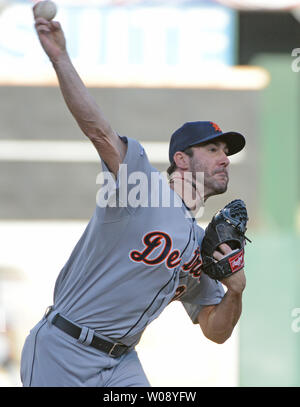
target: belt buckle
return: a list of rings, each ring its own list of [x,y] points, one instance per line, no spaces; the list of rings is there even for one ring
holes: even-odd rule
[[[113,352],[116,347],[116,346],[121,345],[123,344],[117,342],[115,343],[114,343],[108,354],[109,356],[114,358],[118,356],[117,355],[113,355]]]
[[[44,317],[47,318],[53,309],[53,305],[47,307],[45,312]]]

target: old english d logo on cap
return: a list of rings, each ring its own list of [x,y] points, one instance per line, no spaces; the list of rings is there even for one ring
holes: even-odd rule
[[[215,123],[214,122],[210,122],[212,126],[213,126],[216,131],[217,132],[222,133],[222,131],[220,127]]]

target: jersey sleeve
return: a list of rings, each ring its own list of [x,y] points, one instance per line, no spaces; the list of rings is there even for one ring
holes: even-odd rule
[[[147,155],[142,145],[137,141],[133,139],[125,137],[120,137],[127,145],[127,151],[123,161],[120,167],[116,178],[109,170],[105,162],[101,161],[102,171],[97,178],[97,183],[99,187],[96,198],[96,210],[98,217],[104,221],[115,221],[126,216],[132,215],[138,206],[146,206],[146,200],[148,202],[151,173],[154,169],[149,162]]]
[[[225,293],[224,289],[221,283],[213,280],[204,273],[202,271],[199,282],[195,279],[189,276],[187,283],[187,289],[184,295],[180,299],[187,313],[191,319],[194,324],[198,323],[197,316],[200,311],[204,306],[209,305],[215,305],[219,303],[222,299]]]

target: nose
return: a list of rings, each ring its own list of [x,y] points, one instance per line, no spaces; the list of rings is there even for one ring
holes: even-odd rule
[[[221,154],[219,164],[225,167],[225,168],[229,166],[230,162],[229,158],[228,157],[224,151],[222,151]]]

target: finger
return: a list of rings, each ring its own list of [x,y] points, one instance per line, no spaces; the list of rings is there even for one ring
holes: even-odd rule
[[[50,24],[51,28],[55,31],[57,30],[61,30],[61,26],[59,22],[57,21],[51,21]]]
[[[213,252],[213,257],[218,261],[223,260],[221,259],[225,256],[223,254],[216,250],[216,251]]]
[[[41,26],[36,27],[36,31],[39,33],[50,33],[51,31],[51,29],[47,26],[43,25],[39,25]]]
[[[228,253],[232,252],[232,248],[228,245],[225,243],[222,244],[218,246],[218,250],[219,250],[224,254],[230,254]]]
[[[35,25],[39,25],[42,24],[46,25],[50,25],[50,22],[46,19],[42,17],[39,17],[35,19]]]

